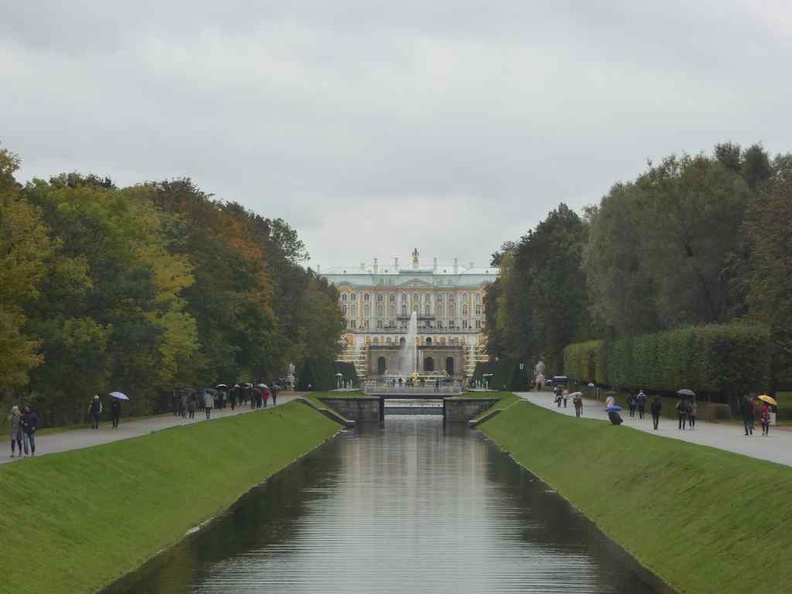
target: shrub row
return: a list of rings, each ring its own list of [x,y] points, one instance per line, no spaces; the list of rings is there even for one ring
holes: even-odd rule
[[[521,362],[517,360],[508,358],[500,358],[496,360],[483,363],[478,363],[475,368],[473,376],[473,380],[487,380],[490,388],[497,390],[520,391],[531,389],[531,374],[530,370],[525,368],[520,369]]]
[[[769,332],[767,327],[743,324],[696,326],[651,334],[577,343],[568,346],[564,352],[565,373],[574,380],[633,389],[660,391],[673,391],[685,387],[701,392],[732,397],[737,394],[760,388],[768,382],[769,346]]]

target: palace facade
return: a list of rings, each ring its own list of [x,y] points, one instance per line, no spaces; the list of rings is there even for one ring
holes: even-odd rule
[[[400,364],[400,351],[407,339],[409,323],[414,311],[417,318],[417,372],[446,372],[451,377],[461,379],[472,376],[476,363],[487,360],[484,296],[486,286],[497,278],[498,268],[477,268],[460,266],[455,258],[453,265],[438,265],[437,260],[429,267],[420,266],[418,250],[414,250],[410,266],[401,267],[397,257],[391,265],[381,266],[375,258],[372,265],[361,264],[357,269],[334,269],[321,275],[339,289],[339,306],[344,314],[346,330],[341,340],[340,360],[354,363],[359,377],[370,379],[398,373]]]

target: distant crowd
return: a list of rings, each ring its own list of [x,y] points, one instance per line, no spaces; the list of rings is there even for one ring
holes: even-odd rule
[[[211,419],[211,411],[216,409],[221,410],[230,407],[231,410],[235,410],[237,406],[247,406],[252,409],[266,408],[271,397],[274,407],[277,403],[277,395],[283,388],[285,382],[275,381],[269,386],[262,383],[255,385],[251,383],[235,384],[230,387],[225,384],[219,384],[213,388],[183,389],[175,389],[172,398],[172,409],[173,415],[189,419],[193,419],[197,410],[203,410],[206,419]]]

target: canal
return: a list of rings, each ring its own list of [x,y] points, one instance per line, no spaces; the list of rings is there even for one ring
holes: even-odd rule
[[[131,575],[105,590],[106,594],[137,593],[251,593],[274,592],[309,593],[431,592],[442,593],[615,593],[666,592],[665,587],[544,484],[514,463],[480,434],[465,427],[443,427],[441,416],[389,416],[385,427],[347,431],[248,494],[221,517],[193,534]]]

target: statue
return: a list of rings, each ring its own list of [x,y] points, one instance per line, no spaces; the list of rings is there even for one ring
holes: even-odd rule
[[[419,262],[418,257],[419,259],[419,253],[417,249],[418,248],[414,248],[412,255],[413,261],[413,265],[417,266]]]
[[[286,382],[289,387],[291,391],[294,391],[296,366],[292,363],[289,363],[288,368],[288,373],[286,378]]]

